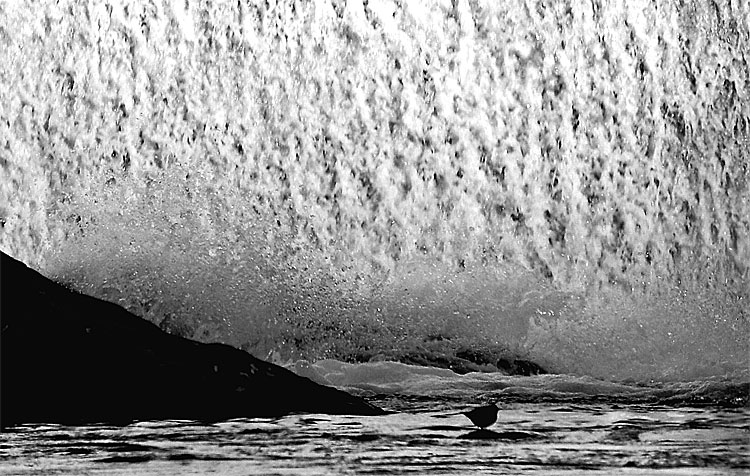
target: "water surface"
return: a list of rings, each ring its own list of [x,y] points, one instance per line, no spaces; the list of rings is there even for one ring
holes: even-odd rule
[[[750,469],[750,408],[736,397],[703,406],[687,405],[673,385],[642,387],[639,397],[627,392],[604,394],[605,382],[592,392],[552,390],[555,382],[581,387],[582,379],[571,377],[495,377],[508,385],[502,390],[477,395],[467,382],[494,381],[486,375],[457,376],[468,385],[446,387],[442,397],[431,392],[404,391],[399,394],[370,395],[370,401],[397,412],[380,417],[296,415],[275,419],[239,419],[210,423],[187,421],[137,422],[125,427],[99,425],[76,427],[53,425],[25,425],[0,436],[3,458],[0,474],[46,475],[51,474],[132,474],[159,475],[215,473],[225,475],[276,474],[674,474],[689,475],[747,474]],[[476,431],[460,411],[488,401],[497,401],[500,409],[498,422],[487,431]],[[726,395],[743,390],[730,384],[722,384]],[[695,390],[707,382],[677,385]],[[543,392],[521,391],[534,385],[547,389]]]

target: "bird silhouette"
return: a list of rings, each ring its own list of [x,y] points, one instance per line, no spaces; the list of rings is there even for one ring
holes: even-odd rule
[[[497,419],[499,408],[494,404],[474,408],[470,411],[462,412],[462,414],[468,417],[474,425],[483,429],[488,427],[495,423]]]

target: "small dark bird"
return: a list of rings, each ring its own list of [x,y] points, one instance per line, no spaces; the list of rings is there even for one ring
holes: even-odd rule
[[[497,419],[499,409],[495,404],[478,407],[462,413],[470,419],[473,424],[483,429],[488,427],[495,423]]]

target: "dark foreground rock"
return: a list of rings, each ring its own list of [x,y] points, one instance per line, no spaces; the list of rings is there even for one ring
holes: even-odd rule
[[[322,386],[280,367],[258,359],[240,350],[221,344],[204,344],[167,334],[154,325],[113,304],[71,291],[51,281],[3,253],[0,265],[0,320],[1,329],[0,366],[0,423],[3,427],[28,422],[90,423],[95,422],[125,423],[144,419],[184,419],[217,420],[235,417],[276,416],[295,412],[376,415],[384,412],[356,397],[330,387]]]

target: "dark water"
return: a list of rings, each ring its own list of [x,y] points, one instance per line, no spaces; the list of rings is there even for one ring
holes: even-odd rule
[[[398,393],[376,393],[359,389],[359,393],[394,413],[380,417],[294,415],[276,419],[239,419],[209,424],[191,421],[137,422],[125,427],[36,425],[22,426],[0,436],[1,474],[45,475],[52,474],[225,474],[229,475],[274,474],[662,474],[697,475],[742,474],[750,473],[750,409],[747,405],[747,386],[702,382],[642,387],[641,392],[611,391],[615,385],[588,381],[589,391],[586,395],[583,379],[571,377],[495,377],[478,374],[454,378],[418,378],[416,367]],[[486,431],[475,431],[467,419],[456,412],[490,401],[499,404],[498,422]],[[476,393],[476,382],[493,382],[498,390]],[[714,398],[714,404],[707,400],[697,407],[699,397]],[[443,386],[442,396],[430,387]],[[718,399],[721,392],[727,397],[723,402]]]

